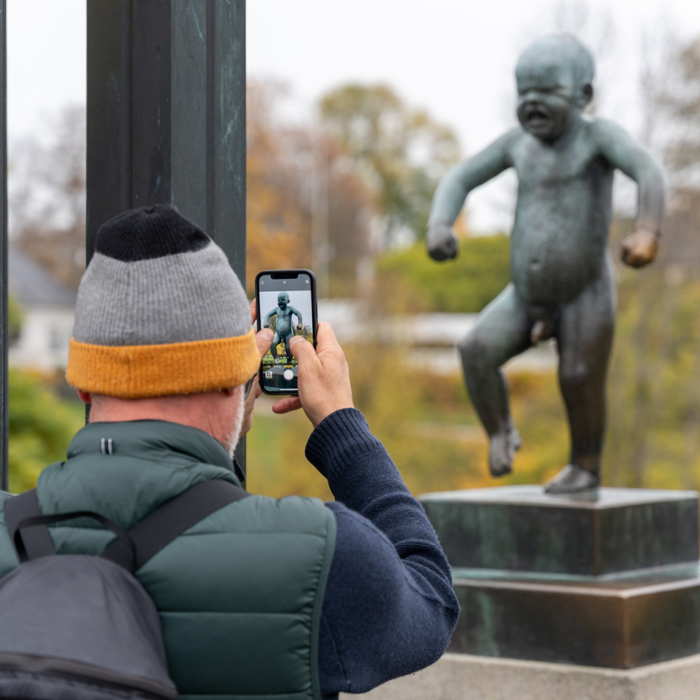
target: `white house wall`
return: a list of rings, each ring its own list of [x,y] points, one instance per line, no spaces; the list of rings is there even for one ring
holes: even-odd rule
[[[23,323],[19,338],[11,347],[9,353],[9,361],[11,365],[26,368],[35,368],[43,370],[65,369],[67,362],[69,341],[72,334],[75,311],[71,308],[37,307],[23,309]]]

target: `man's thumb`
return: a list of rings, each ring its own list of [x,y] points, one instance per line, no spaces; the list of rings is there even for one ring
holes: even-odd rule
[[[311,356],[315,356],[314,346],[301,336],[294,336],[289,343],[292,353],[297,360],[302,362]]]

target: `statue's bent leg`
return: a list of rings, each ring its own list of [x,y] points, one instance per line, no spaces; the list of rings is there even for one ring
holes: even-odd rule
[[[500,367],[509,359],[530,347],[530,320],[525,307],[513,288],[510,284],[480,315],[475,326],[459,344],[467,389],[490,440],[489,465],[493,477],[510,473],[515,452],[520,447],[520,438],[513,424],[509,409],[507,383]]]
[[[616,299],[614,281],[608,264],[603,274],[574,300],[562,309],[557,337],[560,358],[559,381],[568,416],[571,441],[570,464],[546,486],[549,493],[569,493],[598,487],[605,428],[605,393],[608,362],[613,340]]]
[[[277,364],[278,360],[277,347],[280,342],[279,334],[276,331],[270,348],[270,352],[274,360],[275,364]]]
[[[286,356],[286,364],[290,364],[292,360],[292,356],[289,343],[291,338],[293,337],[293,332],[284,337],[284,341]]]

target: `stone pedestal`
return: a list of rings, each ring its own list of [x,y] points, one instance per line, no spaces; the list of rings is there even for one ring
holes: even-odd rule
[[[453,567],[454,585],[463,611],[448,651],[483,657],[514,659],[614,669],[630,669],[700,654],[700,572],[698,568],[698,493],[692,492],[621,489],[601,489],[596,496],[556,497],[544,495],[541,487],[519,486],[424,495],[421,500]]]

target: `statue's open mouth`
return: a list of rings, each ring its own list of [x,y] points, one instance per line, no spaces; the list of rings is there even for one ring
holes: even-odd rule
[[[547,114],[539,109],[535,108],[527,112],[526,119],[529,124],[541,124],[547,120]]]

